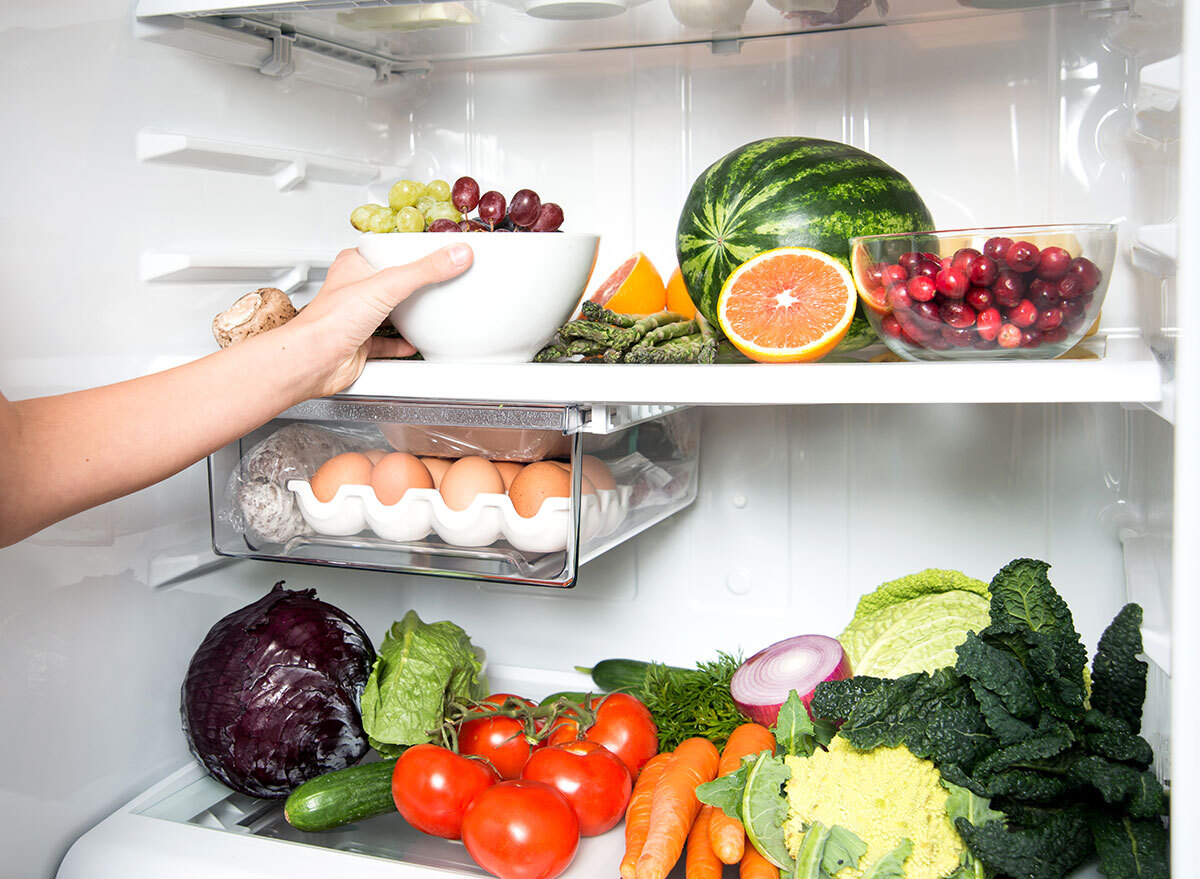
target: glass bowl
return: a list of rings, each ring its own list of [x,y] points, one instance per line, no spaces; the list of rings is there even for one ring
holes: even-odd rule
[[[890,350],[904,359],[917,361],[1050,359],[1065,353],[1086,336],[1098,318],[1115,259],[1116,227],[1111,224],[1088,224],[981,228],[855,237],[850,240],[851,260],[857,291],[871,325]]]

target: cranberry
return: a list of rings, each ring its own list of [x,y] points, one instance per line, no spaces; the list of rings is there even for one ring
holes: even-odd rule
[[[1035,271],[1039,278],[1049,281],[1057,281],[1065,276],[1072,261],[1070,253],[1061,247],[1051,246],[1041,251]]]
[[[935,350],[945,350],[949,348],[949,344],[940,334],[935,332],[930,334],[924,342],[925,347]]]
[[[981,311],[992,306],[995,298],[989,288],[983,287],[971,287],[967,292],[965,298],[965,302],[971,307],[977,311]]]
[[[1045,280],[1037,278],[1029,284],[1026,296],[1039,311],[1056,306],[1060,301],[1060,296],[1057,285]]]
[[[1021,335],[1020,347],[1025,348],[1034,348],[1041,344],[1041,332],[1033,327],[1022,330]]]
[[[874,287],[882,286],[882,273],[888,264],[881,262],[877,262],[870,266],[866,271],[864,276],[867,286]]]
[[[1013,243],[1010,238],[997,236],[989,238],[985,243],[983,247],[983,254],[990,257],[995,260],[1003,260],[1008,249]]]
[[[1015,308],[1010,309],[1008,316],[1008,321],[1020,328],[1027,328],[1032,326],[1036,320],[1038,313],[1033,303],[1027,299],[1023,299]]]
[[[1002,322],[1002,318],[998,309],[991,307],[979,312],[976,319],[976,326],[980,337],[987,341],[995,341],[1000,330]]]
[[[966,270],[973,259],[981,255],[980,251],[973,248],[961,248],[955,252],[952,263],[956,267]]]
[[[1082,281],[1077,277],[1069,274],[1057,282],[1057,287],[1060,297],[1065,300],[1075,299],[1083,293],[1083,288]]]
[[[1025,291],[1025,283],[1018,273],[1010,269],[1004,269],[999,272],[996,280],[991,286],[991,290],[997,305],[1007,308],[1015,307],[1023,298]]]
[[[1101,273],[1097,266],[1085,257],[1080,257],[1071,261],[1068,268],[1067,276],[1077,277],[1081,283],[1082,292],[1089,293],[1095,290],[1099,285],[1101,278]]]
[[[902,282],[892,283],[887,289],[886,296],[887,303],[895,310],[904,310],[911,309],[913,304],[913,300],[907,289],[906,283]]]
[[[1003,348],[1016,348],[1021,342],[1021,329],[1010,323],[1005,323],[1000,327],[996,340],[999,346]]]
[[[1031,243],[1024,241],[1019,241],[1012,244],[1007,250],[1004,258],[1009,267],[1019,272],[1029,271],[1036,266],[1040,257],[1040,250]]]
[[[991,340],[980,338],[974,342],[972,347],[978,350],[994,350],[997,346],[997,342],[993,339]]]
[[[974,310],[960,301],[951,300],[943,302],[939,307],[938,314],[943,322],[955,328],[966,328],[975,323],[976,315]]]
[[[924,260],[917,269],[917,273],[930,278],[934,278],[940,270],[940,262],[929,260]]]
[[[970,330],[965,328],[943,327],[941,334],[942,338],[952,347],[968,347],[975,341],[975,334]]]
[[[909,276],[913,275],[924,260],[923,254],[918,252],[907,252],[900,256],[897,262],[901,267],[905,269]]]
[[[939,266],[940,270],[945,270],[949,268],[953,267],[953,257],[942,257],[939,262]]]
[[[937,307],[934,303],[926,301],[927,302],[914,302],[912,306],[912,313],[918,325],[927,327],[936,328],[942,323]]]
[[[971,283],[977,286],[988,286],[996,280],[999,270],[996,261],[990,257],[981,255],[972,260],[968,265],[967,270]]]
[[[919,325],[913,315],[909,312],[893,312],[896,318],[908,340],[917,345],[921,345],[930,337],[931,333],[926,328]]]
[[[1042,342],[1046,344],[1060,344],[1066,340],[1068,336],[1068,332],[1065,326],[1058,326],[1051,329],[1042,331]]]
[[[1063,325],[1069,330],[1074,331],[1081,327],[1087,316],[1086,307],[1077,299],[1063,301],[1061,307],[1063,318]]]
[[[926,252],[922,254],[925,261],[931,261],[935,263],[940,263],[942,258],[938,254],[930,252]]]
[[[903,329],[895,315],[888,314],[883,317],[880,324],[880,328],[883,333],[889,337],[899,339],[903,337],[904,333]]]
[[[881,273],[881,281],[885,287],[890,287],[893,283],[907,281],[909,275],[906,269],[897,264],[885,266]]]
[[[926,302],[932,300],[937,292],[935,282],[928,277],[923,275],[918,275],[909,279],[905,286],[910,297],[914,300],[921,302]]]
[[[940,270],[935,277],[936,290],[944,296],[955,299],[962,298],[969,286],[969,280],[966,270],[954,267]]]
[[[1052,307],[1044,310],[1040,310],[1034,325],[1038,330],[1045,331],[1053,329],[1061,325],[1064,317],[1062,309],[1057,307]]]

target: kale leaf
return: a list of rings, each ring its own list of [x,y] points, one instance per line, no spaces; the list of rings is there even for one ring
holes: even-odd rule
[[[1100,638],[1093,662],[1091,702],[1092,707],[1106,714],[1124,720],[1132,733],[1138,733],[1141,727],[1142,707],[1145,699],[1147,664],[1137,658],[1142,651],[1140,628],[1143,610],[1137,604],[1127,604],[1117,615]]]
[[[1170,875],[1166,834],[1160,819],[1134,820],[1129,818],[1097,813],[1092,816],[1090,822],[1101,873],[1113,879],[1166,879]]]

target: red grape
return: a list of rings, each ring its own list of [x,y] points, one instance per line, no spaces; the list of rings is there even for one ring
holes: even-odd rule
[[[457,209],[464,214],[468,213],[478,205],[480,200],[480,188],[478,182],[470,176],[462,176],[456,180],[452,187],[451,194],[451,201]]]
[[[508,207],[508,216],[516,226],[525,227],[531,226],[538,218],[541,205],[541,200],[537,193],[529,189],[521,189],[513,195]]]
[[[479,218],[492,227],[505,217],[506,207],[505,197],[499,191],[491,190],[481,196],[478,205]]]
[[[537,219],[529,229],[535,232],[551,232],[556,231],[560,228],[564,218],[563,210],[557,203],[547,202],[541,205]]]

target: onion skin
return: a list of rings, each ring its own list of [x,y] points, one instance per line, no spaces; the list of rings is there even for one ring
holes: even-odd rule
[[[731,681],[731,694],[736,705],[749,719],[769,728],[774,726],[783,703],[792,689],[797,691],[805,708],[811,712],[809,707],[818,683],[847,679],[852,675],[848,659],[837,640],[821,635],[800,635],[772,644],[747,659],[735,673]],[[777,675],[761,677],[762,672],[770,673],[769,665],[779,656],[799,652],[819,652],[810,645],[815,643],[826,655],[819,657],[825,660],[820,667],[804,670],[811,673],[789,677]],[[763,697],[778,701],[763,702]]]

